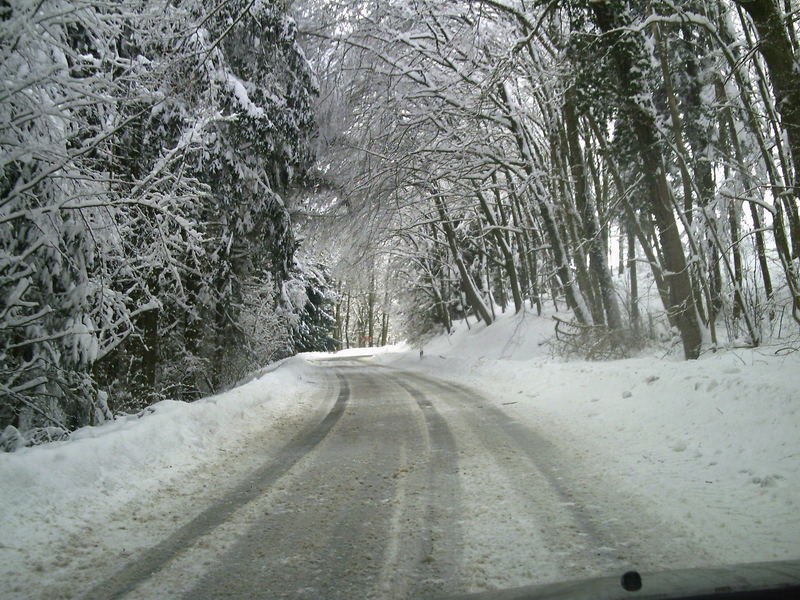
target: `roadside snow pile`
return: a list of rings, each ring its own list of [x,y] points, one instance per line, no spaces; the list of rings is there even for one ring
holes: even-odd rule
[[[141,417],[130,416],[96,427],[87,427],[75,432],[70,440],[22,449],[14,453],[0,453],[0,564],[10,568],[16,563],[43,558],[50,544],[60,544],[71,535],[80,535],[87,528],[108,522],[109,516],[131,500],[145,501],[161,488],[206,464],[219,460],[221,455],[238,451],[250,436],[274,429],[280,420],[299,412],[309,413],[311,368],[301,357],[286,360],[280,369],[230,391],[191,403],[162,401],[147,409]]]
[[[469,332],[462,323],[453,335],[437,337],[426,345],[422,361],[417,351],[380,359],[396,366],[422,370],[437,376],[459,380],[478,389],[497,406],[551,440],[570,455],[610,481],[625,495],[639,496],[665,523],[679,523],[693,530],[721,564],[800,556],[800,351],[776,356],[777,347],[723,351],[691,361],[655,356],[605,362],[563,361],[552,357],[545,341],[553,334],[553,321],[530,314],[503,317],[490,327],[474,326]]]

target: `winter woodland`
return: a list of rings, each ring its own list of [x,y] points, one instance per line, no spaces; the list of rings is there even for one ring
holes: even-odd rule
[[[556,349],[596,360],[628,356],[650,343],[672,344],[686,360],[725,345],[757,346],[773,339],[797,336],[800,323],[800,52],[796,0],[295,0],[12,0],[0,3],[0,426],[3,450],[64,437],[77,428],[140,410],[160,398],[191,400],[234,385],[263,364],[299,352],[418,340],[452,328],[454,320],[491,324],[498,311],[558,310]]]

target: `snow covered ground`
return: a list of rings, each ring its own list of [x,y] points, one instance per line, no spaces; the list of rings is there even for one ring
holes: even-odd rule
[[[553,336],[553,320],[530,313],[501,316],[491,327],[459,324],[453,335],[437,337],[425,345],[422,360],[417,349],[375,357],[379,361],[465,383],[479,390],[510,416],[529,425],[615,488],[643,501],[664,523],[667,532],[671,523],[678,523],[693,532],[697,541],[718,564],[800,557],[800,351],[782,352],[787,343],[750,350],[729,350],[705,354],[700,360],[688,362],[661,352],[625,360],[602,362],[566,361],[554,357],[547,341]]]
[[[119,566],[108,562],[111,556],[125,558],[156,543],[166,532],[175,529],[221,495],[226,484],[231,486],[285,443],[324,407],[329,384],[300,357],[286,360],[279,368],[228,392],[191,403],[163,401],[146,410],[142,417],[130,416],[96,427],[88,427],[74,433],[72,439],[0,455],[0,598],[75,597],[70,589],[47,589],[47,581],[76,581],[74,577],[61,577],[61,573],[84,573],[87,581]]]
[[[499,409],[556,445],[562,457],[609,490],[616,490],[661,522],[658,532],[669,532],[674,524],[692,536],[686,546],[703,550],[703,557],[687,556],[683,567],[800,557],[800,351],[775,352],[780,346],[709,353],[693,363],[660,352],[625,360],[602,362],[565,361],[553,356],[547,341],[553,334],[553,320],[529,314],[501,316],[491,327],[459,324],[454,334],[438,337],[426,344],[422,360],[418,348],[354,349],[346,354],[474,386]],[[235,390],[191,404],[162,401],[145,414],[77,432],[72,439],[0,456],[0,598],[50,597],[73,597],[103,573],[111,573],[138,550],[154,545],[166,532],[176,529],[277,452],[290,438],[329,409],[337,384],[304,360],[324,354],[293,358]],[[507,581],[480,575],[476,588],[525,581],[524,573],[511,572]],[[519,546],[504,539],[510,554]],[[474,488],[486,492],[485,480]],[[478,547],[465,538],[465,547]],[[635,529],[636,513],[629,515]]]

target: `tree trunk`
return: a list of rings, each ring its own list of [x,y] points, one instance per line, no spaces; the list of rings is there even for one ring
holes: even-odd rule
[[[499,251],[503,258],[504,268],[508,277],[516,314],[522,309],[522,295],[520,291],[519,281],[517,271],[512,252],[502,231],[499,227],[497,220],[484,196],[476,184],[475,191],[482,212],[490,228],[492,228],[492,233]]]
[[[746,76],[738,67],[739,56],[734,46],[732,55],[735,61],[730,62],[738,85],[741,91],[739,98],[743,105],[745,117],[750,130],[757,142],[764,166],[767,172],[774,201],[773,221],[772,230],[779,259],[791,293],[793,305],[792,314],[795,321],[800,325],[800,281],[791,256],[791,252],[784,227],[782,206],[786,206],[779,200],[783,195],[783,187],[780,182],[777,168],[773,161],[771,152],[762,132],[757,119],[757,113],[749,97],[752,92],[752,87]],[[734,34],[729,28],[724,27],[719,30],[725,44],[732,44],[736,39]],[[780,144],[780,136],[775,141],[776,145]],[[750,37],[745,27],[745,35]]]
[[[797,215],[797,201],[800,196],[800,141],[800,79],[797,61],[778,5],[772,0],[735,0],[748,13],[760,38],[758,48],[765,61],[774,93],[776,109],[780,113],[787,135],[793,168],[794,179],[790,182],[793,189],[793,200],[786,207],[791,224],[793,248],[792,257],[797,257],[800,252],[800,228]]]
[[[381,326],[380,346],[386,346],[388,342],[389,319],[389,315],[385,311],[382,315]]]
[[[375,322],[375,305],[376,301],[375,290],[375,285],[374,270],[370,277],[370,285],[367,300],[368,304],[367,309],[367,335],[369,348],[374,346]]]
[[[595,206],[587,191],[584,163],[579,141],[578,121],[575,109],[575,89],[569,88],[565,93],[564,114],[569,150],[570,169],[573,181],[573,189],[586,240],[591,269],[598,283],[608,327],[613,330],[621,330],[623,326],[612,277],[607,262],[606,250],[602,242],[600,229]]]
[[[633,331],[638,332],[640,328],[640,319],[639,308],[637,268],[636,257],[636,243],[634,231],[634,224],[629,222],[626,227],[627,241],[627,257],[630,293],[629,303],[629,309],[631,325]]]
[[[702,342],[702,336],[685,256],[672,205],[670,194],[657,144],[656,127],[653,115],[638,103],[644,88],[641,71],[635,69],[636,49],[632,48],[630,40],[624,39],[619,27],[625,24],[614,11],[619,9],[615,3],[591,3],[595,21],[609,41],[609,51],[617,71],[623,103],[621,109],[624,115],[630,122],[640,160],[642,179],[649,193],[651,210],[656,220],[665,260],[665,278],[668,283],[670,295],[670,306],[666,309],[672,313],[680,333],[686,360],[699,358]]]
[[[727,131],[733,150],[739,176],[742,180],[742,189],[747,189],[751,186],[752,178],[748,170],[744,168],[744,155],[723,82],[718,79],[715,84],[718,100],[723,108],[723,123],[727,127]],[[762,223],[759,211],[759,207],[756,202],[748,201],[754,229],[756,252],[767,299],[771,299],[773,294],[772,284],[766,255],[764,234],[762,230]]]
[[[156,392],[157,376],[157,371],[160,360],[160,338],[158,328],[158,323],[159,309],[153,309],[142,312],[138,319],[142,334],[142,354],[141,358],[142,364],[141,369],[144,382],[151,392]]]
[[[342,350],[342,303],[339,295],[341,288],[340,284],[337,288],[337,300],[335,308],[335,314],[334,321],[335,323],[333,336],[336,343],[336,350]]]
[[[732,199],[728,200],[728,215],[731,239],[731,250],[733,255],[734,277],[734,284],[737,290],[741,290],[743,286],[742,259],[739,241],[740,235],[740,216]],[[734,318],[739,318],[744,309],[737,300],[734,304]]]
[[[538,188],[538,207],[544,229],[551,241],[551,251],[556,272],[564,291],[568,306],[573,310],[576,318],[581,324],[587,324],[591,322],[591,317],[583,297],[570,274],[568,261],[563,239],[556,225],[552,208],[546,190]],[[514,137],[520,155],[523,159],[524,169],[529,180],[537,187],[541,186],[541,181],[533,177],[535,161],[526,142],[523,127],[512,112],[512,108],[508,93],[504,85],[499,85],[499,92],[507,112],[510,131]],[[556,299],[555,292],[552,299],[555,305]]]
[[[444,201],[438,193],[434,192],[433,198],[435,203],[446,238],[461,278],[462,287],[469,303],[477,315],[488,325],[493,322],[491,315],[475,286],[474,282],[465,265],[458,247],[455,233],[446,211],[446,207]]]
[[[605,324],[603,308],[598,296],[595,292],[586,264],[586,253],[584,247],[584,237],[577,213],[577,208],[573,202],[575,195],[569,184],[573,183],[569,170],[568,144],[565,131],[559,125],[557,133],[552,133],[550,146],[552,167],[558,174],[556,187],[560,201],[554,210],[554,215],[559,223],[566,249],[571,251],[577,284],[582,296],[587,304],[593,323],[598,325]]]
[[[538,262],[536,248],[538,241],[538,235],[536,231],[536,224],[528,206],[524,206],[518,194],[514,191],[513,180],[508,170],[504,170],[506,185],[512,204],[512,210],[515,226],[519,231],[518,238],[518,251],[520,255],[520,263],[527,265],[528,296],[537,309],[537,314],[541,317],[542,309],[542,304],[538,286]]]
[[[664,279],[661,259],[650,240],[648,234],[642,226],[637,215],[636,210],[627,196],[625,187],[618,166],[610,153],[595,121],[589,116],[588,122],[605,156],[611,176],[612,181],[617,191],[618,196],[622,201],[626,216],[629,235],[634,234],[647,258],[659,296],[666,311],[667,317],[671,327],[676,326],[673,314],[668,310],[670,303],[668,287]]]
[[[692,179],[689,169],[690,157],[684,141],[683,126],[667,57],[658,25],[654,23],[651,28],[655,38],[675,142],[684,196],[684,219],[690,227],[693,221],[693,189],[696,184],[697,198],[701,210],[707,211],[714,198],[714,181],[709,154],[710,140],[705,127],[699,123],[692,123],[688,130],[688,138],[695,160],[694,172],[696,183]],[[721,285],[722,280],[719,264],[718,250],[710,239],[707,231],[708,223],[703,220],[702,225],[706,232],[705,240],[696,246],[705,253],[708,275],[706,279],[701,266],[695,262],[692,274],[696,283],[693,287],[695,294],[695,303],[701,318],[705,318],[700,291],[705,288],[708,313],[707,319],[713,330],[716,317],[722,308]],[[687,100],[688,106],[698,112],[701,103],[699,86],[696,85],[696,66],[691,61],[687,67],[688,73],[694,77]],[[692,235],[691,228],[687,227],[687,235]]]
[[[351,346],[349,333],[350,331],[350,325],[351,303],[351,295],[348,291],[347,296],[345,312],[344,329],[345,341],[346,349],[349,349]]]

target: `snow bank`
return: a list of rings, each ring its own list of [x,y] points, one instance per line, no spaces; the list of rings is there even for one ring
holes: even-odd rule
[[[132,501],[144,502],[161,488],[181,479],[228,454],[238,452],[256,434],[275,432],[281,422],[295,414],[312,414],[308,407],[322,395],[312,398],[308,387],[320,375],[301,358],[286,360],[281,368],[233,390],[191,403],[163,401],[147,409],[141,417],[130,416],[96,427],[86,427],[74,433],[70,440],[20,450],[13,454],[0,453],[0,563],[13,573],[14,565],[27,564],[27,569],[47,558],[49,545],[58,546],[71,536],[80,535],[87,527],[108,522],[112,513]]]
[[[489,327],[460,325],[452,336],[439,336],[426,345],[422,361],[416,352],[377,357],[380,361],[461,381],[480,390],[500,408],[554,441],[563,451],[613,483],[625,495],[637,496],[667,524],[678,523],[691,530],[719,563],[766,560],[800,556],[800,351],[777,357],[776,347],[718,352],[690,362],[660,355],[608,362],[565,361],[552,357],[546,341],[553,335],[553,320],[528,313],[520,316],[505,315]]]

